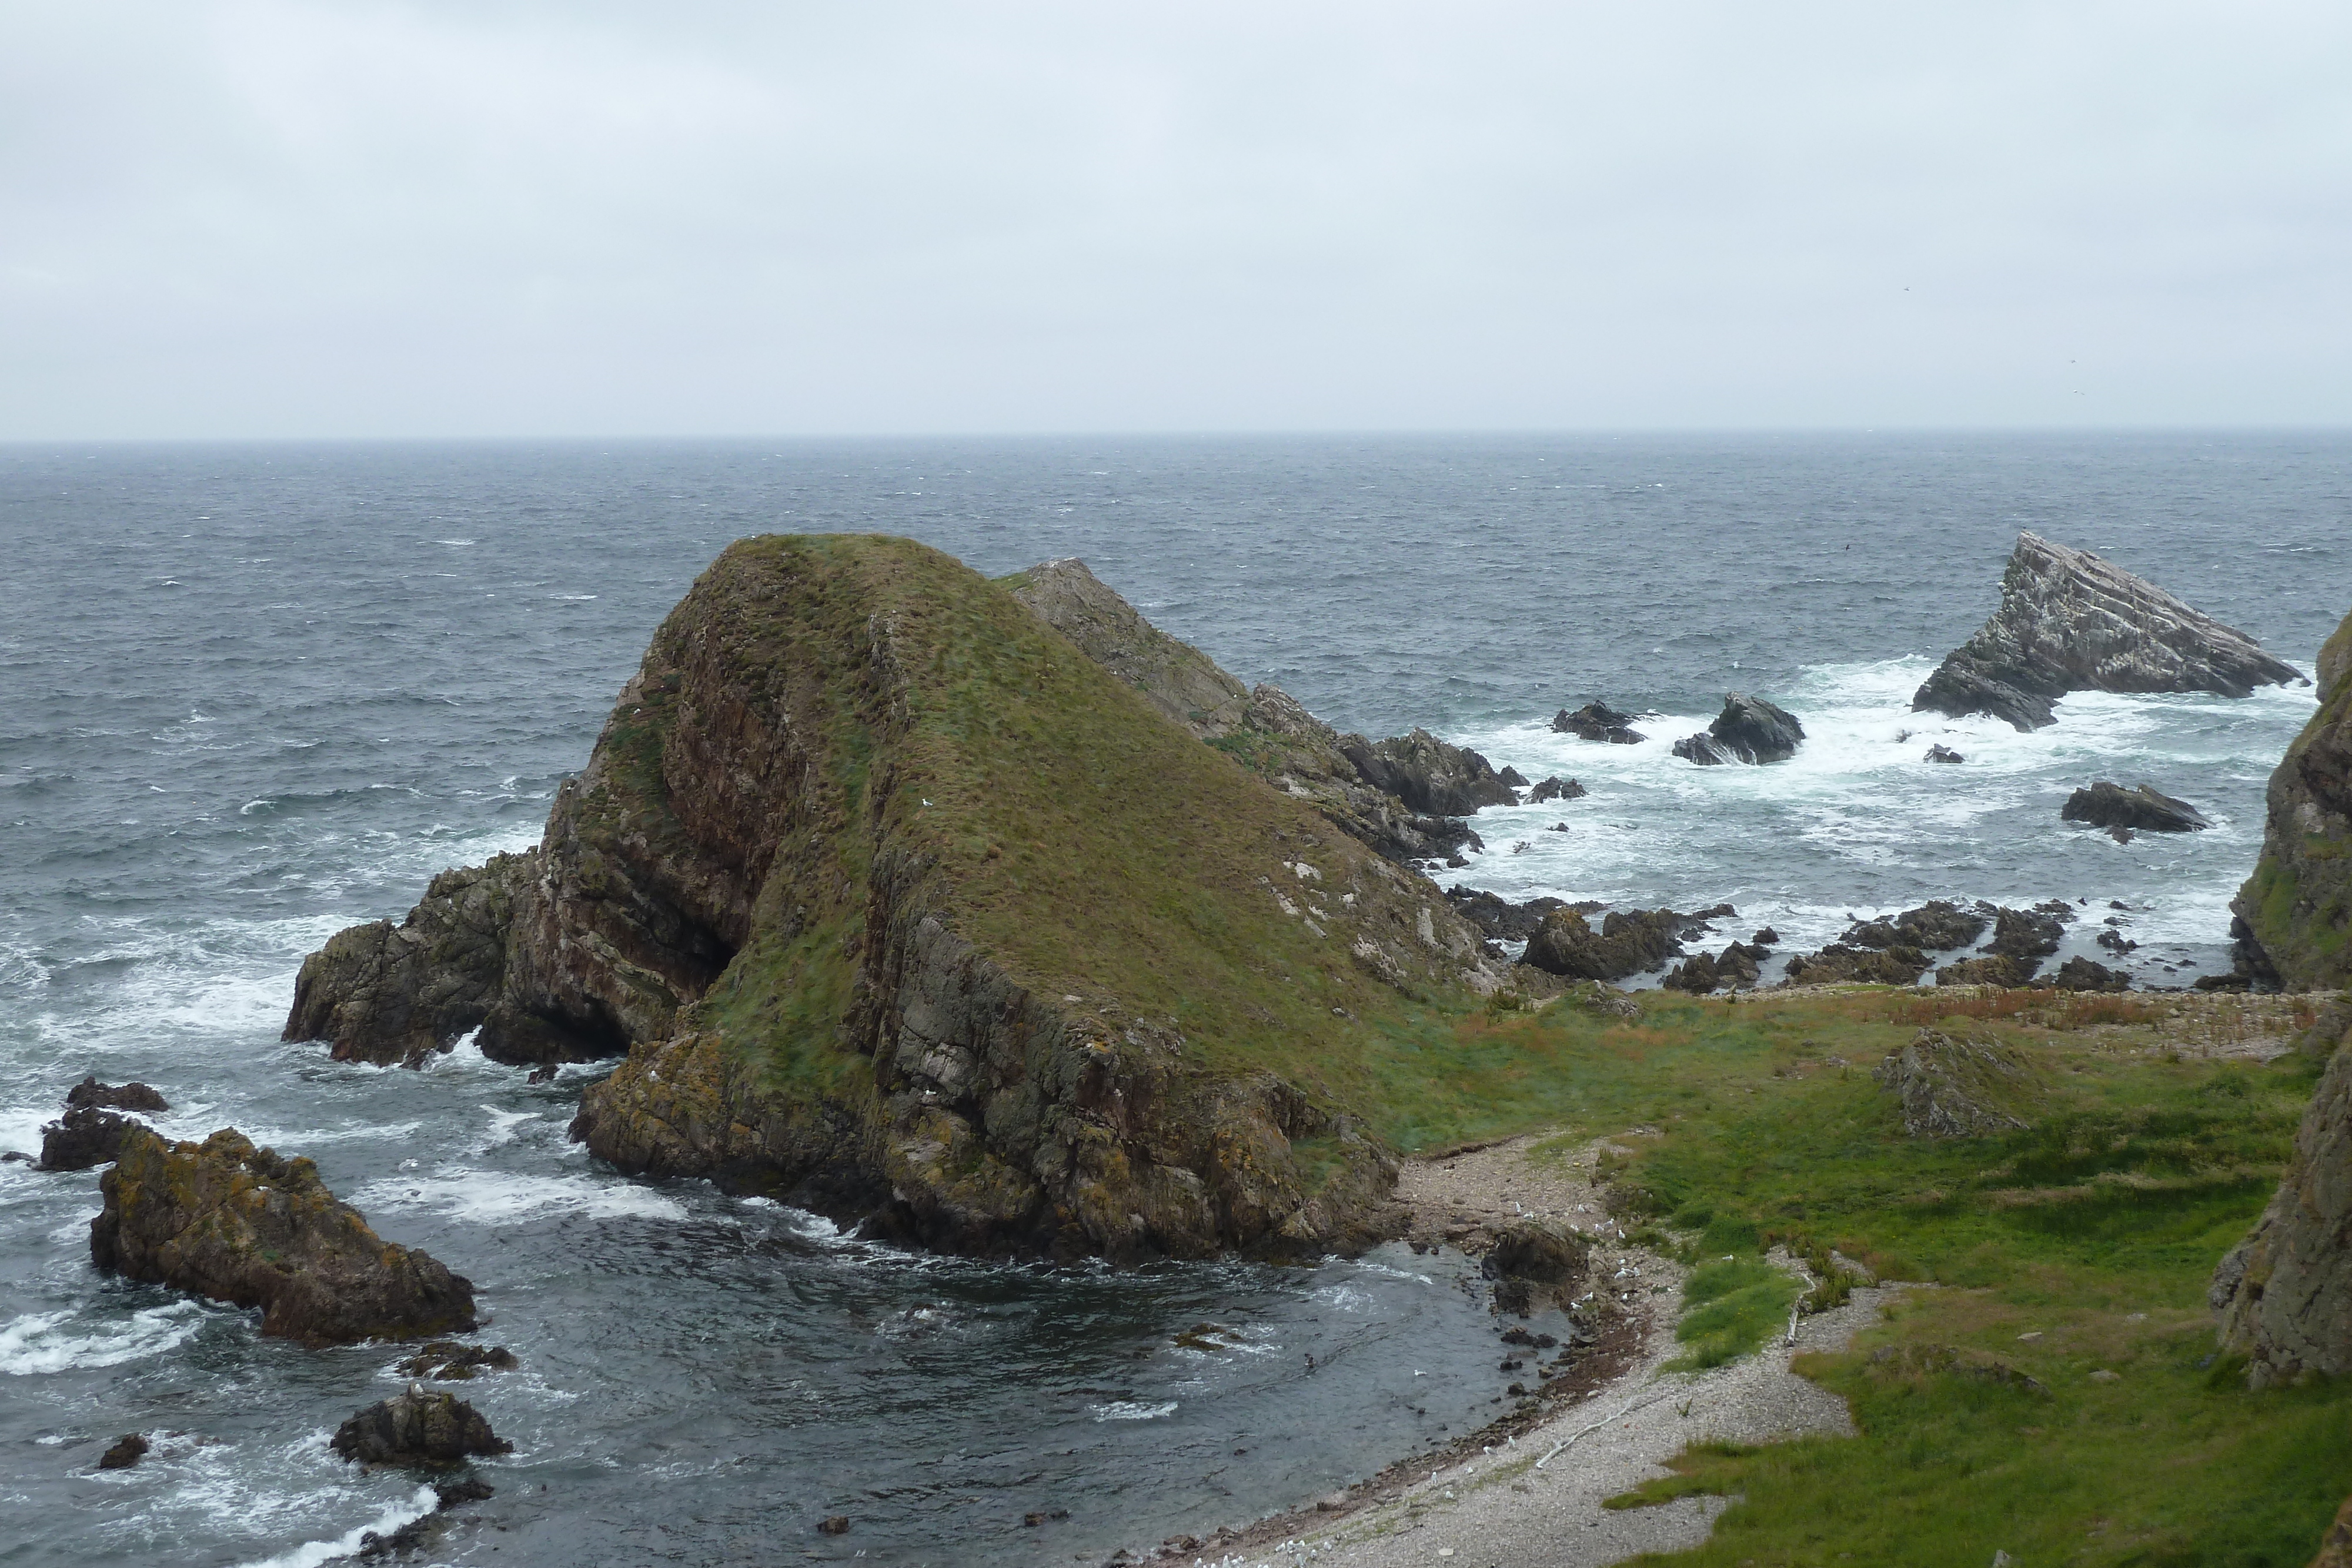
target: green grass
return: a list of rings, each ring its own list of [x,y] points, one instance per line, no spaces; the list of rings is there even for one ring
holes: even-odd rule
[[[1684,1287],[1684,1312],[1676,1329],[1676,1341],[1690,1348],[1666,1364],[1671,1371],[1701,1370],[1726,1364],[1753,1351],[1784,1328],[1800,1285],[1791,1274],[1756,1257],[1727,1254],[1700,1264],[1691,1272]]]

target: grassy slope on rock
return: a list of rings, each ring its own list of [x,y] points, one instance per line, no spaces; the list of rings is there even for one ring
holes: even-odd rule
[[[1607,1134],[1606,1166],[1629,1203],[1710,1258],[1723,1293],[1691,1313],[1686,1328],[1752,1288],[1751,1319],[1786,1307],[1752,1259],[1767,1239],[1839,1249],[1895,1277],[1933,1281],[1847,1355],[1810,1358],[1803,1369],[1850,1400],[1864,1435],[1742,1450],[1695,1448],[1649,1500],[1700,1490],[1741,1495],[1706,1547],[1668,1561],[1731,1564],[1905,1563],[1980,1568],[2000,1549],[2028,1563],[2303,1563],[2352,1479],[2352,1391],[2317,1388],[2249,1396],[2214,1351],[2203,1291],[2213,1265],[2262,1209],[2285,1161],[2316,1065],[2295,1057],[2263,1065],[2216,1051],[2247,1034],[2293,1029],[2293,1004],[2267,998],[2116,999],[2009,993],[1993,1005],[1874,989],[1726,1002],[1647,995],[1639,1022],[1610,1020],[1564,1002],[1535,1015],[1470,1017],[1394,1038],[1374,1061],[1391,1133],[1429,1145],[1565,1123],[1561,1155]],[[2038,1068],[2036,1129],[2003,1139],[1922,1142],[1903,1137],[1895,1102],[1869,1076],[1880,1058],[1929,1024],[2012,1040]],[[1979,1365],[1996,1359],[2046,1385],[2046,1396],[1937,1364],[1945,1346]],[[1717,1360],[1695,1333],[1693,1361]]]
[[[1174,1023],[1190,1041],[1189,1060],[1215,1071],[1267,1068],[1344,1104],[1367,1097],[1357,1030],[1332,1010],[1402,1029],[1426,1010],[1367,976],[1349,959],[1344,928],[1319,939],[1281,912],[1261,879],[1298,859],[1318,866],[1335,890],[1355,871],[1387,877],[1364,849],[1163,720],[1141,697],[1072,649],[999,586],[926,547],[888,538],[762,537],[732,546],[704,580],[717,593],[700,613],[726,619],[737,679],[801,683],[800,710],[827,716],[814,747],[829,763],[832,808],[811,826],[841,878],[776,878],[771,896],[803,899],[804,909],[762,908],[755,936],[693,1016],[761,1060],[772,1080],[856,1091],[857,1060],[838,1046],[832,1028],[850,992],[845,940],[860,929],[877,820],[887,842],[932,858],[932,904],[1018,980],[1045,995],[1080,997],[1082,1009]],[[903,679],[904,719],[885,726],[864,647],[880,622]],[[647,702],[644,738],[621,737],[630,757],[657,750],[666,709]],[[654,662],[682,655],[666,633]],[[792,592],[761,591],[788,577]]]

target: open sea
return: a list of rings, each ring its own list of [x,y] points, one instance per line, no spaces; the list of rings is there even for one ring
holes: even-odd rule
[[[319,1167],[383,1231],[467,1273],[521,1370],[464,1386],[517,1452],[480,1468],[499,1491],[443,1538],[430,1560],[506,1564],[1079,1563],[1292,1504],[1486,1420],[1504,1385],[1472,1265],[1397,1249],[1306,1268],[1192,1263],[1124,1272],[929,1260],[860,1242],[814,1216],[688,1184],[623,1180],[562,1137],[588,1066],[536,1086],[463,1049],[419,1072],[338,1064],[278,1039],[300,958],[345,924],[404,914],[434,871],[530,843],[662,616],[730,538],[762,531],[885,531],[919,538],[993,575],[1069,554],[1246,681],[1275,680],[1334,724],[1380,737],[1419,724],[1527,774],[1578,777],[1586,799],[1480,814],[1487,851],[1443,883],[1684,910],[1726,901],[1799,949],[1927,897],[2087,900],[2070,954],[2122,903],[2139,983],[2179,985],[2226,966],[2227,903],[2259,851],[2264,779],[2314,706],[2308,687],[2221,697],[2077,695],[2039,733],[1907,712],[1916,684],[1990,612],[2019,528],[2098,551],[2248,632],[2304,670],[2352,601],[2352,435],[2222,434],[1371,438],[0,448],[0,1147],[28,1150],[84,1073],[157,1085],[182,1137],[232,1124]],[[411,1477],[352,1474],[325,1445],[341,1418],[399,1386],[387,1346],[311,1351],[258,1337],[252,1315],[97,1275],[87,1259],[98,1176],[0,1166],[0,1564],[319,1564],[431,1506]],[[1699,769],[1669,755],[1737,689],[1798,714],[1810,737],[1790,763]],[[2122,843],[2058,821],[2067,792],[2097,778],[2151,783],[2203,809],[2211,831]],[[1654,714],[1643,747],[1592,746],[1549,731],[1552,712],[1596,697]],[[156,1442],[136,1469],[96,1472],[99,1451],[131,1430]],[[1960,768],[1923,763],[1937,740],[1967,755]]]

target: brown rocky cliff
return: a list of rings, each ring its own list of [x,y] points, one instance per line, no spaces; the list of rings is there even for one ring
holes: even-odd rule
[[[2347,616],[2325,646],[2316,664],[2319,707],[2274,770],[2267,787],[2265,840],[2258,865],[2231,904],[2242,969],[2290,990],[2310,990],[2352,985],[2352,616]]]

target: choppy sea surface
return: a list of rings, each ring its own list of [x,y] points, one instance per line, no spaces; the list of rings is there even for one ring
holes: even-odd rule
[[[319,1166],[382,1229],[467,1273],[522,1369],[465,1386],[517,1451],[481,1469],[499,1491],[436,1548],[436,1560],[510,1563],[1074,1562],[1291,1503],[1485,1419],[1504,1382],[1463,1260],[1396,1251],[1293,1270],[1227,1262],[1118,1272],[923,1259],[858,1242],[817,1218],[691,1184],[623,1180],[562,1138],[586,1067],[536,1086],[463,1049],[420,1072],[343,1065],[277,1040],[300,957],[343,924],[405,912],[432,872],[530,841],[661,616],[727,540],[759,531],[882,530],[920,538],[992,574],[1069,554],[1246,680],[1274,679],[1333,722],[1379,737],[1420,724],[1536,778],[1574,775],[1587,798],[1480,814],[1487,852],[1443,882],[1643,905],[1730,903],[1801,946],[1927,896],[2086,900],[2070,952],[2120,903],[2142,983],[2179,984],[2225,963],[2226,904],[2259,848],[2263,779],[2313,706],[2307,688],[2227,698],[2074,696],[2042,732],[1907,713],[1912,687],[1990,612],[2013,535],[2028,528],[2145,573],[2304,668],[2352,599],[2352,439],[2337,434],[2095,436],[1325,439],[530,445],[0,448],[0,1147],[27,1148],[84,1072],[158,1085],[180,1136],[231,1124]],[[5,1165],[0,1190],[0,1564],[321,1563],[430,1505],[412,1478],[351,1473],[325,1447],[337,1421],[398,1385],[384,1346],[313,1352],[258,1338],[250,1315],[99,1276],[87,1262],[98,1179]],[[1791,763],[1699,770],[1668,754],[1735,689],[1766,695],[1800,715],[1810,738]],[[2096,777],[2154,784],[2202,808],[2213,831],[2121,843],[2057,821],[2065,793]],[[1603,747],[1550,733],[1549,715],[1595,696],[1654,714],[1643,747]],[[135,1469],[96,1472],[103,1446],[134,1429],[157,1440]],[[1923,763],[1933,740],[1967,755],[1959,768]]]

